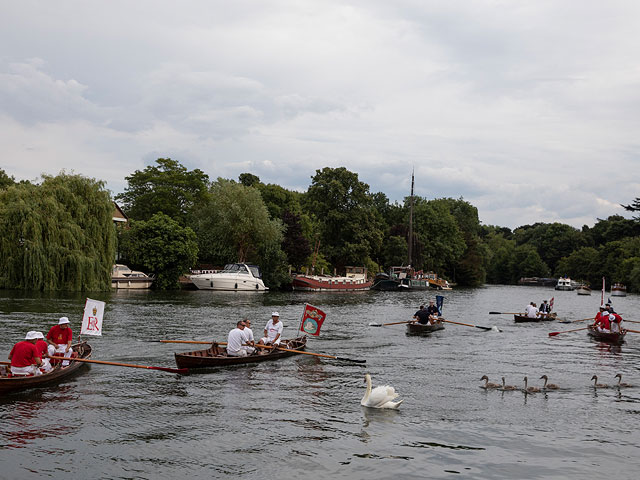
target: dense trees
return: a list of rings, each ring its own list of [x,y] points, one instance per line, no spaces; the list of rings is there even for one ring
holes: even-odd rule
[[[125,192],[116,196],[126,214],[133,220],[149,220],[155,213],[162,212],[185,227],[188,215],[193,208],[205,200],[208,184],[208,176],[198,169],[190,171],[176,161],[169,158],[161,158],[156,161],[157,166],[148,166],[143,171],[137,170],[126,178],[128,185]]]
[[[112,223],[113,205],[102,182],[76,175],[68,175],[63,173],[55,177],[45,176],[41,184],[19,183],[0,189],[0,288],[15,288],[41,290],[105,290],[111,287],[110,274],[115,252],[115,233]]]

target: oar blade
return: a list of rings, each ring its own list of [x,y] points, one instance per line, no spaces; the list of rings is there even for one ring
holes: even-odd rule
[[[559,335],[559,334],[563,332],[551,332],[548,334],[550,337]]]
[[[351,362],[360,363],[366,363],[366,360],[362,359],[354,359],[343,357],[336,357],[337,360],[347,361]]]
[[[150,369],[168,372],[171,373],[184,374],[188,374],[190,369],[186,368],[179,368],[177,369],[165,367],[149,366],[148,368]]]
[[[475,325],[475,328],[481,329],[486,331],[490,331],[494,329],[493,327],[488,327]]]
[[[384,325],[380,324],[374,323],[369,323],[368,326],[375,327],[381,327]]]

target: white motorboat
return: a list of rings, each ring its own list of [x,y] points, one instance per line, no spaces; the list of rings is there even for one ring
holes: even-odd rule
[[[115,264],[112,268],[111,281],[112,279],[112,288],[121,289],[149,289],[155,279],[153,276],[150,276],[140,271],[133,271],[128,266],[120,264]]]
[[[555,287],[555,290],[561,290],[570,291],[575,290],[575,286],[569,277],[560,277]]]
[[[269,289],[264,285],[259,267],[255,265],[250,265],[242,263],[235,263],[233,264],[227,264],[224,269],[218,272],[192,275],[189,278],[198,289],[230,291],[265,291]]]
[[[589,286],[585,284],[581,284],[576,290],[577,294],[580,295],[591,295],[591,290]]]
[[[618,296],[622,297],[626,296],[626,286],[620,283],[616,283],[611,286],[611,296]]]

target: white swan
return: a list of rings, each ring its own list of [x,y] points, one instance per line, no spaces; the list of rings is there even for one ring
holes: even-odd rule
[[[375,408],[397,409],[403,401],[402,399],[396,402],[392,401],[400,395],[395,392],[394,387],[386,385],[384,386],[378,386],[372,389],[371,375],[365,374],[365,380],[367,387],[366,391],[361,401],[361,405],[366,407]]]

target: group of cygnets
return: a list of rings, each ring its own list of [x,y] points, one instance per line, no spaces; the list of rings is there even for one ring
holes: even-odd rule
[[[526,393],[535,393],[561,389],[558,385],[552,383],[548,383],[548,379],[547,375],[543,375],[539,378],[544,380],[544,384],[542,387],[528,386],[528,376],[523,377],[524,387],[522,388],[512,385],[505,385],[505,377],[502,377],[502,384],[500,384],[489,382],[489,376],[485,375],[480,378],[486,382],[479,387],[488,390],[493,389],[501,391],[522,391]],[[594,388],[626,388],[634,386],[628,383],[621,382],[622,376],[621,374],[617,374],[614,378],[618,378],[618,382],[610,386],[609,384],[598,383],[598,378],[595,374],[591,379],[594,383]]]

